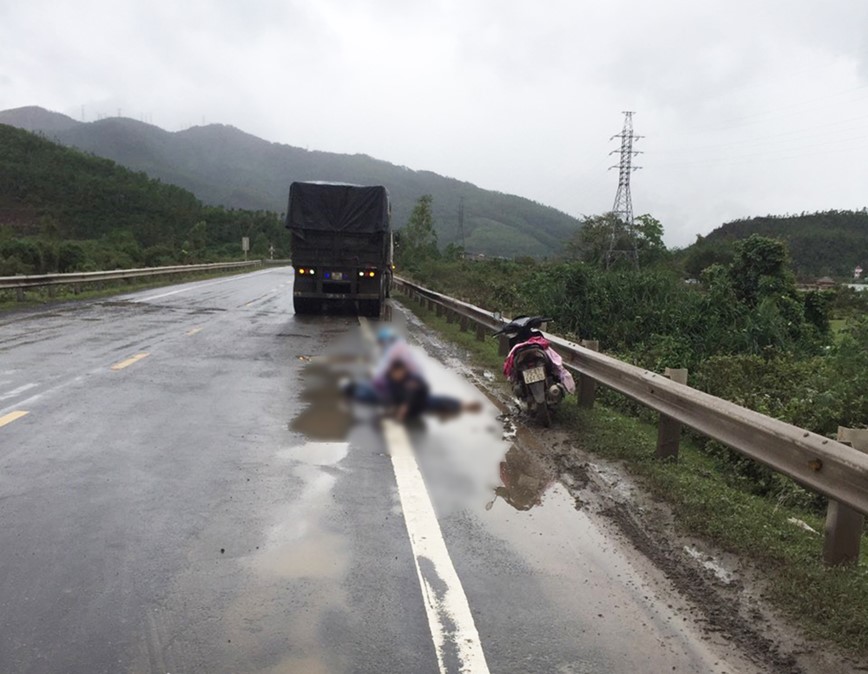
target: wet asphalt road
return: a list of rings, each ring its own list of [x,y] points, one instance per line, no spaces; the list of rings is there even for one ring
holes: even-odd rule
[[[0,420],[17,411],[28,413],[0,427],[0,673],[198,672],[438,672],[437,659],[392,464],[379,425],[367,410],[342,410],[335,397],[335,370],[317,357],[362,348],[358,320],[351,316],[294,317],[291,307],[291,269],[278,269],[0,316]],[[487,402],[483,414],[409,428],[411,443],[491,672],[750,672],[745,662],[724,659],[645,577],[644,573],[526,452],[504,440],[496,411]],[[435,389],[486,400],[455,371],[429,359],[425,367]]]

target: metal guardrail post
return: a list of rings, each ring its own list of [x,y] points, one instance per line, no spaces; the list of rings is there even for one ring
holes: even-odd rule
[[[476,340],[484,343],[486,336],[486,327],[480,323],[476,323]]]
[[[658,438],[656,450],[656,456],[660,459],[670,459],[677,460],[678,456],[682,426],[681,422],[660,413],[658,431]],[[687,385],[688,369],[680,369],[666,368],[665,376],[677,383]]]
[[[860,547],[865,524],[865,515],[837,501],[830,499],[828,505],[824,531],[823,561],[826,565],[833,566],[858,563],[860,555]],[[868,452],[868,429],[854,429],[838,427],[838,441],[851,446],[863,452]]]
[[[16,300],[19,302],[24,302],[26,298],[25,297],[25,291],[23,287],[19,287],[17,288],[16,289]]]
[[[593,407],[595,401],[596,389],[596,380],[585,374],[579,374],[579,404],[581,408],[589,409]],[[599,351],[599,341],[595,340],[582,340],[581,346],[593,351]]]
[[[459,315],[459,327],[462,332],[467,332],[469,325],[469,318],[463,315]]]

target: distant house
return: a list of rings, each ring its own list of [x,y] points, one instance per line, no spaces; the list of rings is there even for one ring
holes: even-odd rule
[[[827,276],[817,279],[816,284],[817,288],[821,290],[827,290],[835,288],[837,284],[833,278]]]

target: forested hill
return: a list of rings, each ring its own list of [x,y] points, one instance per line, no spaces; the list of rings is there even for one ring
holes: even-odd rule
[[[236,211],[204,206],[191,192],[129,170],[114,163],[47,140],[31,133],[0,123],[0,274],[53,272],[187,262],[240,256],[241,236],[250,236],[257,254],[264,255],[271,244],[279,255],[288,255],[288,236],[276,213]]]
[[[47,137],[115,161],[123,165],[185,188],[207,203],[239,208],[285,211],[289,184],[292,180],[316,180],[385,185],[391,193],[395,227],[403,227],[417,198],[425,194],[432,194],[434,215],[440,245],[457,241],[459,202],[464,198],[466,250],[504,256],[536,255],[555,255],[579,225],[577,220],[559,211],[521,197],[484,190],[472,184],[425,171],[416,171],[367,156],[319,152],[266,141],[229,126],[211,125],[173,132],[126,118],[109,118],[87,124],[33,106],[0,112],[0,122],[44,133]]]
[[[756,217],[729,222],[714,230],[684,251],[689,267],[701,267],[704,262],[727,257],[732,242],[755,234],[782,239],[787,243],[797,276],[803,279],[813,279],[824,276],[839,278],[852,277],[853,269],[858,265],[868,269],[868,210],[857,211],[830,211],[797,215]]]

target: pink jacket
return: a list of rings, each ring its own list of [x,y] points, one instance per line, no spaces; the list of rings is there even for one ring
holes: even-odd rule
[[[569,393],[575,393],[575,384],[571,373],[564,367],[562,357],[553,349],[552,349],[548,340],[541,336],[535,336],[513,347],[504,362],[503,369],[504,375],[511,380],[514,372],[514,364],[516,351],[528,345],[537,345],[543,350],[560,382],[566,388]]]

